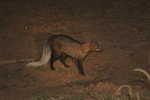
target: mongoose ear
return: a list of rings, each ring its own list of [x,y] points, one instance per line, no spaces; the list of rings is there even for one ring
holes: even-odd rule
[[[102,52],[104,50],[102,49],[101,49],[100,45],[97,43],[99,42],[93,41],[92,40],[91,45],[94,51],[98,51]]]
[[[92,41],[91,44],[92,46],[96,46],[94,45],[99,44],[95,41]]]

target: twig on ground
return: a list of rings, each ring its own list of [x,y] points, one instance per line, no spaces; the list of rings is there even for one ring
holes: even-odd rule
[[[117,89],[116,94],[120,94],[120,90],[124,87],[128,88],[130,90],[128,92],[131,99],[132,99],[133,95],[132,97],[132,89],[130,85],[122,85]]]
[[[0,61],[0,65],[2,65],[14,63],[22,63],[32,61],[36,60],[35,59],[31,59],[27,58],[29,59],[18,59],[10,60]]]
[[[149,73],[144,70],[139,68],[135,68],[134,71],[136,71],[143,72],[147,77],[150,84],[150,77]]]

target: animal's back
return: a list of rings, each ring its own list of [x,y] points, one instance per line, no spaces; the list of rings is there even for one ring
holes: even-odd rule
[[[54,36],[56,38],[54,39],[53,40],[53,45],[52,45],[55,51],[62,52],[60,53],[65,53],[70,56],[74,57],[78,55],[79,53],[79,49],[81,45],[81,43],[68,36],[64,35],[58,35]]]

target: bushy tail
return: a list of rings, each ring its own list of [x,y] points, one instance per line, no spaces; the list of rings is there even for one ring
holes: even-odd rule
[[[48,44],[47,44],[44,46],[42,58],[38,61],[36,62],[30,62],[24,67],[31,67],[29,66],[35,67],[42,66],[48,63],[51,58],[51,50]]]

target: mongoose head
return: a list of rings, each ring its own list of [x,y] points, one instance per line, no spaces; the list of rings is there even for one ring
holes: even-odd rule
[[[103,52],[103,50],[100,46],[96,41],[92,41],[91,44],[91,51],[102,52]]]

